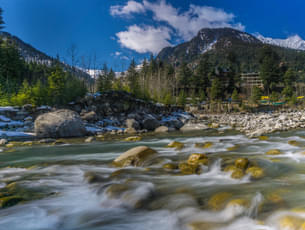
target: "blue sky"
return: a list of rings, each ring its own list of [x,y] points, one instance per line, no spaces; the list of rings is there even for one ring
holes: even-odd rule
[[[0,0],[0,5],[3,9],[6,26],[5,30],[18,37],[40,50],[52,56],[58,55],[69,63],[70,58],[67,51],[72,44],[76,45],[80,64],[92,68],[94,64],[98,67],[105,63],[119,71],[126,68],[133,57],[138,63],[145,57],[149,57],[150,53],[157,54],[164,46],[173,45],[188,40],[196,34],[198,30],[204,27],[231,27],[243,30],[249,33],[259,33],[267,37],[284,38],[297,34],[305,39],[305,0],[286,1],[282,0],[159,0],[68,0]]]

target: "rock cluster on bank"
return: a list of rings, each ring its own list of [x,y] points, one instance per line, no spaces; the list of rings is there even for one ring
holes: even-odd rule
[[[178,107],[172,107],[145,101],[137,99],[127,92],[111,91],[101,94],[89,94],[84,98],[61,108],[52,108],[48,106],[35,107],[31,105],[26,105],[22,107],[0,107],[0,138],[13,139],[17,137],[26,139],[30,137],[35,137],[34,134],[39,138],[54,138],[77,137],[104,134],[104,133],[119,134],[134,134],[148,132],[164,133],[179,130],[191,130],[198,129],[198,125],[192,124],[185,125],[194,120],[194,116],[184,111]]]
[[[205,120],[209,120],[210,123],[214,123],[229,126],[245,134],[249,137],[257,137],[278,131],[286,131],[292,129],[305,128],[305,111],[291,111],[289,112],[283,112],[261,113],[257,113],[235,114],[223,114],[205,115],[201,117]]]

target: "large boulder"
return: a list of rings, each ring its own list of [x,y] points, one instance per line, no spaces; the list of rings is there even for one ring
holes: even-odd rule
[[[185,124],[182,128],[181,126],[180,131],[187,132],[191,131],[195,131],[206,130],[210,128],[207,125],[200,123],[195,124],[189,123],[187,124]]]
[[[140,129],[140,126],[138,122],[134,119],[127,119],[125,123],[127,128],[134,128],[136,130]]]
[[[160,122],[154,117],[151,115],[146,115],[144,119],[142,124],[144,129],[145,129],[149,131],[153,131],[160,126]]]
[[[90,111],[90,112],[85,113],[80,117],[84,120],[90,122],[94,122],[98,120],[98,116],[97,115],[94,111]]]
[[[35,132],[38,138],[54,138],[77,137],[85,136],[87,132],[83,123],[80,117],[77,113],[70,110],[63,109],[52,112],[46,113],[39,116],[35,121]]]
[[[124,153],[114,160],[113,164],[120,167],[133,166],[142,166],[145,161],[146,160],[152,155],[156,153],[156,151],[146,146],[140,146],[133,148]]]

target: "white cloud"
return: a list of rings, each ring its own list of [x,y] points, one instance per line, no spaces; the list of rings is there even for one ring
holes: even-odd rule
[[[151,26],[144,26],[140,27],[135,25],[128,27],[128,31],[123,31],[116,34],[118,38],[119,43],[124,47],[134,50],[139,53],[144,53],[151,52],[154,54],[156,54],[163,48],[171,45],[169,41],[171,38],[170,29],[166,27],[158,27],[158,28]]]
[[[111,6],[110,11],[111,15],[114,16],[128,16],[133,13],[141,13],[145,12],[145,10],[144,6],[140,3],[132,0],[127,2],[127,5],[123,6],[118,5],[114,6]]]
[[[119,56],[123,53],[117,51],[116,53],[115,51],[115,56]]]
[[[191,3],[188,9],[182,12],[164,0],[154,1],[144,0],[140,2],[129,0],[125,6],[111,6],[111,14],[114,16],[129,16],[133,13],[144,13],[148,11],[152,13],[154,22],[162,23],[166,24],[157,28],[152,26],[147,25],[143,27],[135,26],[130,26],[127,31],[117,33],[117,36],[121,45],[125,47],[136,51],[140,53],[150,52],[157,53],[163,48],[171,45],[170,42],[173,38],[184,41],[190,40],[192,38],[197,34],[200,29],[205,28],[218,28],[229,27],[242,30],[246,28],[240,23],[234,23],[235,16],[234,14],[226,12],[222,9],[206,6],[198,6]]]
[[[198,6],[191,4],[189,10],[181,13],[175,8],[164,0],[154,3],[144,0],[143,3],[146,9],[151,11],[154,16],[154,20],[161,22],[165,22],[172,27],[177,31],[179,36],[181,36],[184,40],[188,40],[192,38],[197,34],[200,29],[205,28],[217,28],[230,27],[235,28],[240,30],[244,30],[244,26],[239,23],[235,25],[233,22],[235,17],[234,14],[225,12],[224,10],[212,7],[204,6]]]

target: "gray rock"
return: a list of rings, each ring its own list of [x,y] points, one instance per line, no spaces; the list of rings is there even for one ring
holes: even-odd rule
[[[140,126],[138,122],[134,119],[127,119],[125,123],[126,127],[129,128],[133,128],[137,130],[140,129]]]
[[[85,141],[86,143],[90,143],[94,141],[95,139],[96,138],[92,136],[85,139]]]
[[[94,122],[98,120],[98,118],[96,112],[92,111],[85,113],[80,117],[84,120],[90,122]]]
[[[6,145],[8,142],[8,140],[6,139],[0,139],[0,146]]]
[[[138,131],[133,128],[127,128],[126,130],[125,128],[125,133],[128,134],[136,134],[137,132]]]
[[[210,128],[206,125],[201,123],[195,124],[194,124],[188,123],[190,124],[185,124],[184,126],[180,128],[180,131],[186,132],[191,131],[196,131],[209,129]]]
[[[161,126],[155,129],[155,133],[164,133],[174,131],[175,129],[164,126]]]
[[[144,129],[147,129],[149,131],[153,131],[160,126],[160,122],[155,118],[151,115],[147,115],[144,119],[142,124]]]
[[[76,137],[80,137],[86,135],[86,130],[84,125],[80,117],[77,113],[70,110],[63,109],[52,112],[46,113],[39,116],[35,121],[35,132],[38,138],[55,138]]]
[[[41,139],[39,142],[39,143],[44,144],[54,143],[56,140],[57,139],[48,138],[46,139]]]

